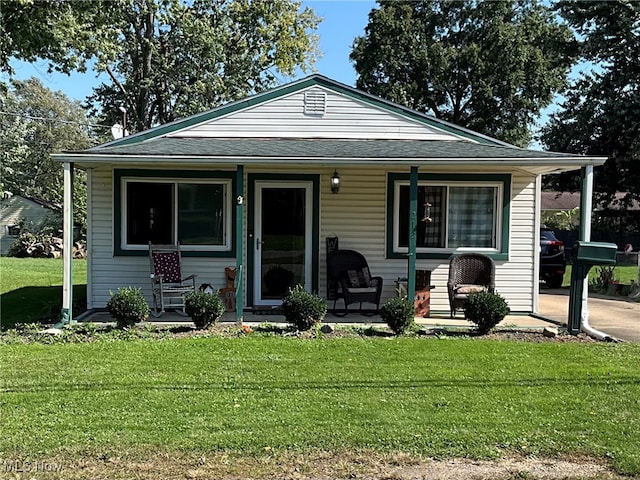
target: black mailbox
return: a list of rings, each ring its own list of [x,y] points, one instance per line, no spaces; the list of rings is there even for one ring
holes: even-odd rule
[[[584,285],[584,279],[586,278],[591,267],[595,265],[615,265],[616,261],[617,245],[610,243],[576,241],[572,248],[572,257],[573,261],[571,277],[569,307],[568,330],[570,334],[575,334],[579,333],[581,325],[582,309],[582,297]]]

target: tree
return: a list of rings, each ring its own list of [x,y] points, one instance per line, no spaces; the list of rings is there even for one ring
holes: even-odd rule
[[[581,52],[583,60],[593,65],[592,71],[582,73],[570,86],[565,95],[559,111],[552,115],[541,136],[542,143],[549,149],[588,155],[608,156],[608,161],[602,166],[595,169],[596,200],[601,204],[616,203],[615,191],[629,192],[621,201],[623,207],[630,204],[634,198],[640,201],[640,56],[640,3],[627,1],[563,2],[557,4],[558,11],[573,28],[581,39]],[[575,174],[562,174],[546,180],[546,186],[562,190],[575,190],[579,188],[578,179]]]
[[[189,2],[174,0],[134,0],[123,5],[113,28],[118,31],[122,43],[113,63],[99,56],[98,69],[108,72],[114,82],[100,85],[90,99],[96,112],[102,110],[110,121],[118,120],[120,107],[126,108],[131,130],[141,130],[201,111],[272,87],[277,81],[277,75],[293,75],[298,68],[305,72],[314,63],[317,50],[317,37],[312,33],[317,27],[319,20],[309,8],[299,11],[301,4],[287,0],[254,1],[248,0],[196,0]]]
[[[127,109],[129,130],[141,130],[270,88],[278,82],[278,76],[292,76],[298,69],[305,72],[312,68],[318,53],[318,38],[314,33],[320,20],[309,7],[302,9],[300,3],[291,0],[95,0],[88,2],[69,0],[46,1],[36,0],[18,0],[3,3],[0,12],[0,34],[7,40],[0,43],[0,69],[11,72],[9,61],[11,57],[32,61],[39,57],[51,61],[50,68],[66,72],[86,69],[88,60],[94,60],[95,71],[108,73],[113,83],[100,85],[90,99],[93,114],[104,114],[106,122],[112,123],[121,119],[120,107]]]
[[[61,92],[53,92],[45,87],[35,78],[23,81],[13,81],[8,93],[0,95],[0,157],[0,189],[15,194],[40,198],[54,204],[62,204],[63,186],[62,164],[51,160],[51,154],[67,150],[76,150],[89,148],[94,143],[84,110],[78,102],[73,102]],[[83,172],[77,172],[74,188],[76,203],[76,220],[83,223],[86,217],[86,189]]]
[[[365,35],[355,39],[350,57],[358,74],[357,87],[417,110],[517,145],[526,146],[531,138],[530,130],[541,110],[550,104],[555,94],[565,86],[569,69],[573,62],[571,30],[559,24],[548,8],[534,1],[507,1],[379,0],[379,7],[371,11]]]
[[[86,61],[95,56],[96,52],[112,53],[117,45],[117,35],[111,27],[112,16],[118,9],[120,2],[103,0],[81,1],[59,0],[55,1],[41,0],[15,0],[1,2],[0,11],[0,36],[3,40],[0,44],[0,71],[12,73],[10,61],[12,57],[31,62],[39,58],[51,61],[50,70],[54,69],[67,73],[75,69],[86,71]]]

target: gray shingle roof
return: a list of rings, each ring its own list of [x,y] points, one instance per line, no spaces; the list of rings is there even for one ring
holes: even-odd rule
[[[280,159],[308,157],[334,159],[338,158],[367,159],[460,158],[495,159],[523,159],[528,158],[547,159],[566,157],[566,155],[550,152],[543,152],[503,146],[481,144],[467,141],[378,140],[322,139],[209,138],[182,138],[162,137],[134,144],[98,148],[89,152],[95,154],[122,155],[210,157],[259,158],[269,158]]]

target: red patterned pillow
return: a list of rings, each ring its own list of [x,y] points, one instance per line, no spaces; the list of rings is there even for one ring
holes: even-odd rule
[[[180,258],[178,252],[154,252],[153,255],[154,266],[156,275],[163,275],[163,281],[169,283],[179,283],[181,279]]]

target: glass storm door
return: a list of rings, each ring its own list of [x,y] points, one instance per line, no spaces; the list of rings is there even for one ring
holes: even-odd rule
[[[255,210],[254,273],[254,305],[259,306],[280,305],[282,298],[290,288],[301,283],[308,291],[311,287],[311,277],[312,187],[311,182],[265,182],[256,182]]]

